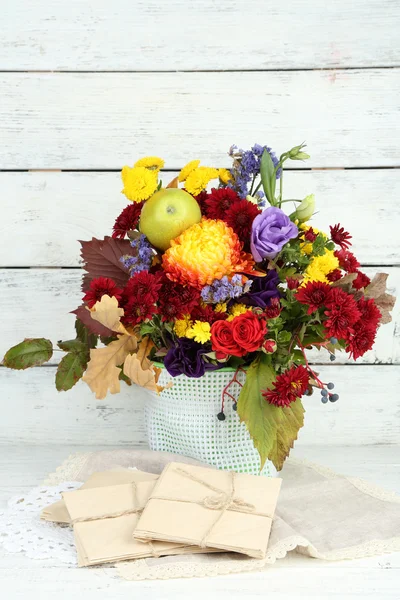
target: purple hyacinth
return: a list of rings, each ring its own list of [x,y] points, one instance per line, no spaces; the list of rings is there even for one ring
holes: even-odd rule
[[[254,144],[251,150],[243,150],[234,145],[230,149],[229,154],[234,160],[234,164],[231,170],[233,177],[233,183],[229,185],[244,199],[249,193],[249,189],[248,185],[253,179],[259,175],[260,170],[261,159],[265,149],[270,155],[275,168],[278,165],[279,161],[276,155],[270,147],[258,144]],[[281,175],[281,169],[278,169],[276,176],[278,180]]]
[[[131,276],[136,273],[146,270],[149,270],[151,266],[153,255],[153,251],[145,235],[142,234],[131,242],[131,246],[135,251],[135,255],[125,255],[120,258],[121,263],[129,270]]]
[[[251,281],[243,282],[242,275],[236,274],[229,280],[227,276],[222,277],[222,279],[213,281],[212,284],[204,286],[201,292],[202,300],[207,303],[217,303],[224,302],[231,299],[236,298],[249,291],[251,285]]]

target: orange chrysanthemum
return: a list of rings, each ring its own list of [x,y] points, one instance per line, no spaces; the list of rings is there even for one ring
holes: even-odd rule
[[[254,261],[251,256],[242,251],[242,246],[236,233],[224,222],[220,220],[203,219],[200,223],[194,225],[186,230],[177,238],[171,242],[171,246],[165,253],[163,257],[163,267],[169,278],[173,281],[199,288],[225,276],[233,275],[238,272],[244,273],[253,271]]]

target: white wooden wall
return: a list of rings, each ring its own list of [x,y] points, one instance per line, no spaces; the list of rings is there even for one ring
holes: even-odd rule
[[[79,239],[108,234],[126,199],[120,194],[119,169],[142,155],[155,153],[165,158],[169,171],[177,170],[189,158],[199,158],[210,164],[227,165],[226,149],[234,142],[246,148],[254,142],[267,143],[279,152],[306,139],[312,158],[306,165],[296,163],[285,179],[287,196],[315,192],[320,212],[314,223],[322,228],[339,221],[354,234],[354,249],[369,274],[381,269],[390,273],[390,290],[400,295],[400,121],[400,49],[399,45],[400,3],[396,0],[337,0],[333,1],[295,0],[283,4],[270,0],[169,0],[100,0],[67,2],[14,0],[3,4],[0,25],[0,354],[25,336],[48,336],[54,341],[72,336],[74,318],[67,313],[78,305],[80,296]],[[142,391],[131,387],[99,404],[83,383],[67,393],[57,393],[53,385],[56,359],[48,366],[21,373],[0,369],[1,402],[0,443],[144,444],[141,411],[145,397]],[[313,355],[325,380],[334,380],[342,399],[334,405],[322,406],[317,397],[306,400],[307,422],[298,444],[393,444],[399,442],[400,378],[400,303],[395,307],[393,323],[381,329],[375,349],[358,364],[327,364],[326,356]]]

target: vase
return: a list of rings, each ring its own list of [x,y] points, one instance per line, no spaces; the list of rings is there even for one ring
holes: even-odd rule
[[[200,378],[190,378],[184,375],[172,378],[162,364],[155,363],[161,370],[158,384],[164,386],[174,384],[158,394],[145,390],[149,393],[145,403],[145,424],[149,446],[152,450],[170,452],[193,458],[218,468],[256,475],[276,476],[276,468],[268,460],[260,473],[260,457],[253,444],[245,424],[241,422],[235,409],[241,386],[245,380],[247,374],[243,371],[236,372],[234,368],[225,368],[215,371],[210,371]],[[223,411],[226,419],[220,421],[216,416],[221,412],[223,395],[224,399]],[[224,388],[228,393],[223,394]]]

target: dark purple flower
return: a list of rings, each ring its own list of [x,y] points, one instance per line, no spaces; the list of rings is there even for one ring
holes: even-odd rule
[[[164,359],[164,365],[171,376],[175,377],[183,374],[189,377],[198,378],[203,376],[205,371],[217,369],[218,366],[204,361],[203,356],[208,350],[201,344],[187,338],[178,338],[177,345],[170,349]]]
[[[241,297],[238,302],[251,306],[255,306],[264,308],[270,305],[272,298],[278,298],[282,296],[278,288],[280,281],[278,274],[275,270],[270,270],[266,277],[252,277],[251,291]]]
[[[234,160],[233,168],[231,171],[233,178],[233,182],[229,184],[239,195],[241,198],[245,198],[249,193],[249,184],[253,179],[259,175],[262,155],[265,149],[270,155],[275,168],[279,161],[272,149],[265,145],[255,144],[250,150],[243,150],[234,145],[230,148],[229,154]],[[279,179],[281,175],[281,169],[277,170],[276,178]]]
[[[250,242],[251,252],[256,262],[261,262],[264,258],[271,259],[275,258],[286,243],[291,239],[297,237],[298,233],[298,228],[281,209],[274,207],[269,207],[255,218],[252,225],[251,237]]]

